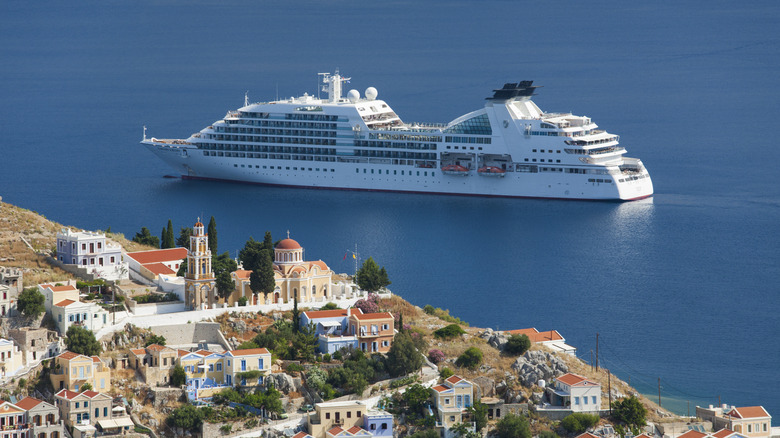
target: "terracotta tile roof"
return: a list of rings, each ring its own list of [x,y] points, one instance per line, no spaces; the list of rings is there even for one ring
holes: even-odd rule
[[[147,269],[154,274],[157,275],[163,274],[164,275],[172,275],[176,274],[176,272],[164,264],[159,262],[144,264],[142,266]]]
[[[329,430],[328,429],[328,433],[333,434],[331,435],[336,435],[344,431],[343,430],[341,427],[336,426]]]
[[[167,347],[157,344],[152,344],[148,346],[147,345],[146,349],[154,351],[162,351],[169,347]]]
[[[432,389],[437,392],[441,392],[452,389],[448,387],[443,385],[439,385],[432,387]]]
[[[355,434],[363,430],[362,428],[357,426],[354,426],[350,428],[346,431],[352,434]]]
[[[153,250],[128,253],[126,255],[142,265],[153,263],[162,262],[180,261],[187,257],[188,250],[185,248],[173,248],[171,249]]]
[[[236,278],[244,280],[249,279],[252,271],[248,270],[237,270],[232,273],[235,274]]]
[[[599,385],[596,383],[588,380],[584,377],[576,374],[568,373],[556,378],[556,380],[564,383],[571,386],[580,385]]]
[[[131,349],[130,351],[137,355],[142,355],[146,354],[146,350],[144,349]]]
[[[67,389],[64,389],[55,394],[56,397],[66,398],[65,399],[71,400],[77,396],[79,395],[79,393],[71,391]]]
[[[752,418],[757,418],[770,417],[769,413],[761,406],[752,406],[750,407],[736,407],[731,410],[727,415],[734,417],[743,419]]]
[[[527,328],[529,329],[510,330],[506,332],[513,335],[515,334],[520,335],[526,334],[524,335],[528,336],[532,343],[539,343],[543,342],[560,340],[564,340],[564,339],[557,330],[552,330],[540,332],[535,328]]]
[[[73,286],[71,285],[61,286],[53,286],[47,285],[49,289],[50,289],[54,292],[70,291],[74,291],[78,290]]]
[[[359,320],[365,320],[386,319],[388,318],[393,319],[393,315],[388,312],[378,312],[380,313],[357,314],[352,315]]]
[[[230,353],[234,356],[239,356],[259,354],[270,354],[268,350],[265,348],[254,348],[252,349],[231,350]]]
[[[36,406],[41,403],[42,403],[42,400],[39,400],[35,398],[31,397],[28,396],[16,403],[16,406],[26,411],[28,411]]]
[[[347,309],[335,309],[333,310],[326,310],[310,311],[302,312],[310,319],[320,318],[339,317],[343,317],[347,316]]]
[[[655,438],[643,433],[641,434],[640,434],[633,438]]]
[[[51,288],[53,286],[50,284],[39,284],[41,285],[37,285],[43,289]]]
[[[97,356],[91,356],[93,363],[102,363],[101,359]]]
[[[66,360],[70,360],[77,357],[81,356],[82,355],[69,351],[65,351],[56,357],[61,358]]]
[[[703,438],[707,436],[707,434],[694,430],[690,430],[678,436],[678,438]]]
[[[723,428],[716,432],[711,435],[717,438],[724,438],[734,433],[735,432],[727,428]]]
[[[302,431],[294,435],[292,438],[303,438],[310,437],[312,436],[307,433]]]
[[[301,249],[301,247],[299,243],[292,239],[289,238],[281,240],[276,246],[275,249],[286,250]]]
[[[309,262],[310,264],[318,267],[322,270],[326,271],[330,269],[329,268],[326,263],[320,260],[316,261]]]
[[[597,436],[586,432],[577,436],[576,438],[601,438]],[[640,438],[638,437],[637,437],[635,438]]]
[[[60,307],[66,307],[76,302],[76,301],[68,299],[67,299],[55,304],[55,306]]]
[[[448,382],[452,384],[456,384],[464,379],[456,375],[452,375],[444,381]]]
[[[81,393],[91,399],[100,394],[100,393],[94,391],[88,390]]]
[[[216,353],[206,350],[198,350],[194,353],[198,354],[202,356],[208,356]]]

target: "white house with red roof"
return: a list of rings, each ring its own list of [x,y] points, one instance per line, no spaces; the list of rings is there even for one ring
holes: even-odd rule
[[[582,376],[572,373],[568,373],[556,378],[552,384],[545,388],[545,400],[549,405],[542,406],[545,409],[557,409],[575,412],[598,413],[601,409],[601,388],[600,383],[590,380]]]
[[[27,418],[27,425],[30,431],[29,438],[64,438],[64,424],[60,417],[59,410],[54,406],[44,401],[28,396],[15,403],[15,406],[25,411]]]
[[[454,426],[461,423],[466,424],[470,431],[475,431],[475,425],[468,410],[472,405],[474,401],[474,397],[473,384],[459,376],[453,375],[443,381],[442,385],[436,385],[431,388],[433,395],[436,420],[436,428],[439,429],[444,438],[451,438],[455,436],[451,429]]]
[[[556,330],[552,330],[540,332],[535,328],[528,328],[526,329],[512,330],[506,331],[507,334],[512,335],[526,335],[532,343],[539,344],[546,346],[554,351],[558,351],[573,355],[576,355],[576,347],[566,344],[565,340],[561,334]]]
[[[720,407],[713,407],[711,404],[708,408],[696,407],[696,416],[706,421],[711,421],[714,429],[726,429],[731,431],[746,438],[769,438],[772,434],[771,416],[763,406],[736,407],[724,404]]]
[[[97,332],[106,326],[110,325],[109,312],[97,304],[91,302],[87,303],[66,299],[54,304],[51,309],[51,315],[61,335],[65,335],[70,326],[75,325],[83,327],[94,332]]]
[[[79,291],[76,287],[76,280],[69,280],[63,283],[61,282],[54,284],[46,283],[37,285],[38,290],[44,297],[44,305],[47,312],[51,311],[52,306],[55,304],[68,299],[75,301],[79,301]]]

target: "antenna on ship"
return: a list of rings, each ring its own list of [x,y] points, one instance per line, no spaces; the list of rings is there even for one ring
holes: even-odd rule
[[[143,140],[146,140],[146,127],[144,124],[143,129]]]
[[[245,107],[248,106],[248,89],[245,93],[244,104]]]

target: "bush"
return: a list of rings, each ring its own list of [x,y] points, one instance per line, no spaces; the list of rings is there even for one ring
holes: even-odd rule
[[[547,430],[544,430],[546,431],[542,431],[539,435],[538,438],[561,438],[555,432]]]
[[[166,342],[166,341],[165,337],[153,334],[149,336],[148,336],[145,341],[145,347],[147,347],[151,345],[156,344],[163,346],[165,346]]]
[[[497,436],[500,438],[530,438],[532,437],[528,420],[525,416],[509,413],[507,414],[497,422],[495,431]]]
[[[171,370],[170,381],[170,385],[173,387],[180,387],[186,383],[186,373],[184,369],[181,365],[177,365]]]
[[[432,305],[428,304],[424,306],[423,310],[426,314],[433,315],[434,315],[435,311],[435,309]]]
[[[370,293],[366,299],[361,299],[355,302],[354,307],[359,308],[364,314],[369,313],[376,313],[380,312],[378,301],[378,294]]]
[[[528,336],[524,334],[520,335],[513,334],[509,337],[508,341],[505,346],[505,352],[511,355],[522,355],[531,348],[531,342]]]
[[[184,429],[193,432],[197,431],[202,423],[205,413],[191,405],[185,405],[176,409],[168,416],[167,421],[170,426]]]
[[[389,387],[392,389],[398,388],[404,386],[417,382],[419,380],[417,376],[415,375],[411,375],[403,378],[401,378],[390,383]]]
[[[483,354],[481,350],[476,347],[469,347],[456,361],[456,365],[460,367],[464,367],[473,370],[477,369],[482,362]]]
[[[442,361],[446,358],[445,354],[440,350],[438,349],[431,349],[428,353],[428,357],[431,362],[435,364],[437,364]]]
[[[458,337],[466,332],[457,324],[451,324],[447,326],[439,329],[434,332],[434,337],[445,340],[449,340]]]
[[[329,353],[325,353],[322,357],[322,361],[327,363],[331,362],[331,355]]]
[[[237,301],[239,306],[243,306],[242,307],[247,305],[247,301],[248,301],[246,297],[242,296]]]
[[[75,353],[90,356],[99,355],[102,349],[101,344],[96,340],[95,335],[92,331],[82,327],[74,325],[71,325],[66,332],[66,338],[65,342],[68,350]]]
[[[615,421],[628,425],[633,429],[646,425],[646,410],[640,401],[635,397],[631,396],[631,397],[621,399],[612,403],[612,416]]]
[[[446,379],[454,375],[454,373],[449,367],[445,367],[440,370],[439,374],[440,378],[445,379]]]
[[[560,424],[567,432],[575,434],[581,434],[598,423],[599,419],[599,415],[592,415],[581,413],[573,413],[563,419]]]
[[[37,288],[29,288],[23,290],[17,299],[17,308],[26,317],[36,318],[45,312],[45,308],[44,304],[45,298],[38,290]]]
[[[303,366],[297,363],[289,363],[285,368],[287,371],[292,372],[299,372],[304,370]]]
[[[334,310],[339,309],[338,305],[332,302],[329,302],[323,306],[320,310]]]

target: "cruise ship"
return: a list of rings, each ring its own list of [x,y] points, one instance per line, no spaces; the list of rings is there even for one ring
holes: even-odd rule
[[[145,127],[142,144],[181,174],[182,178],[233,181],[277,186],[484,196],[626,201],[650,197],[653,193],[652,180],[640,159],[627,157],[617,135],[599,129],[589,117],[542,111],[531,99],[538,87],[527,81],[505,84],[486,99],[484,107],[459,117],[445,125],[405,123],[385,101],[377,99],[378,93],[374,87],[367,88],[361,97],[359,90],[350,90],[343,96],[342,87],[349,79],[337,74],[321,73],[323,98],[309,95],[262,103],[249,103],[246,97],[243,106],[186,139],[147,138]]]

